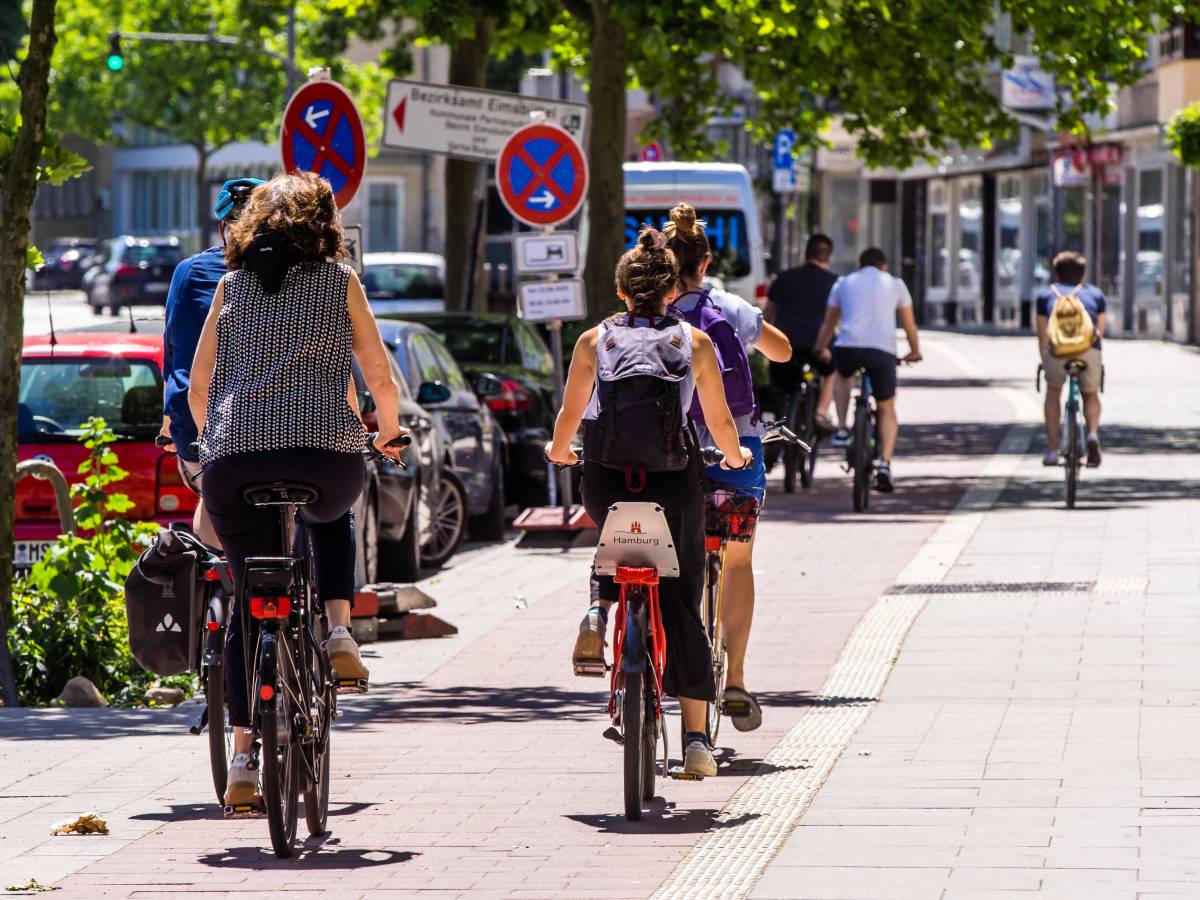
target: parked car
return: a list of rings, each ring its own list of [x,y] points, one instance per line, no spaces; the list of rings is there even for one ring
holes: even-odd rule
[[[158,522],[165,527],[177,521],[190,521],[196,499],[179,478],[174,459],[153,446],[162,422],[162,340],[160,334],[103,333],[59,333],[55,345],[48,336],[30,336],[24,342],[18,398],[18,459],[45,457],[53,461],[72,484],[83,480],[77,469],[89,451],[78,441],[85,421],[93,416],[102,416],[119,438],[115,448],[122,466],[130,474],[113,489],[127,494],[134,504],[127,517]],[[39,559],[61,531],[51,483],[27,477],[16,484],[16,564],[23,567]]]
[[[36,290],[77,290],[81,288],[84,273],[96,263],[94,259],[100,246],[96,239],[88,238],[67,237],[55,239],[43,252],[44,265],[34,273],[32,285]]]
[[[431,417],[444,453],[441,484],[436,502],[437,514],[445,523],[441,532],[430,535],[430,542],[450,540],[461,509],[468,518],[470,537],[481,540],[503,539],[505,510],[504,471],[505,445],[504,436],[492,413],[474,393],[466,377],[437,335],[425,326],[409,322],[384,320],[379,323],[381,333],[417,401]],[[432,546],[427,545],[427,550],[437,555]]]
[[[544,445],[552,435],[555,413],[552,359],[544,342],[533,328],[512,313],[448,313],[420,314],[405,317],[435,330],[466,374],[475,392],[492,412],[505,435],[507,448],[505,483],[506,498],[524,507],[544,505],[548,500],[547,468],[543,455]]]
[[[412,252],[378,252],[365,254],[363,258],[364,271],[361,280],[370,305],[376,314],[403,314],[413,312],[436,312],[444,310],[445,263],[443,257],[437,254]]]
[[[176,237],[151,238],[124,236],[104,242],[94,264],[82,278],[82,287],[94,312],[98,314],[106,308],[115,316],[123,306],[139,304],[165,303],[173,274],[184,254]]]
[[[18,407],[18,448],[20,460],[44,455],[54,461],[72,483],[81,479],[76,470],[88,451],[78,442],[84,420],[101,415],[118,436],[116,451],[129,476],[114,488],[128,495],[135,505],[127,515],[133,519],[154,521],[165,527],[174,522],[190,523],[197,499],[178,477],[175,459],[152,444],[162,424],[162,319],[138,321],[139,333],[88,328],[59,333],[53,347],[48,336],[25,338]],[[422,453],[432,460],[433,451],[418,447],[405,451],[406,471],[388,461],[369,464],[369,484],[357,511],[358,584],[384,580],[413,581],[419,576],[420,558],[416,531],[408,528],[416,518],[416,488],[422,473]],[[27,477],[17,484],[15,533],[18,565],[29,565],[43,554],[60,532],[53,491],[47,483]],[[402,384],[401,414],[410,421],[429,418],[407,395]]]

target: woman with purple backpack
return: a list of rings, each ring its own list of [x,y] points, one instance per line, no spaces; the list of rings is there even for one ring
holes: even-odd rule
[[[711,466],[705,471],[706,507],[733,505],[742,522],[749,522],[749,536],[728,542],[723,569],[724,584],[721,617],[727,652],[726,686],[720,707],[739,731],[751,731],[761,726],[762,714],[758,701],[745,687],[744,667],[756,593],[752,565],[754,527],[766,493],[766,473],[763,460],[762,429],[747,358],[753,349],[763,353],[772,363],[788,362],[793,352],[786,334],[763,320],[762,310],[740,296],[720,289],[706,289],[702,284],[712,257],[704,223],[698,220],[694,207],[682,202],[672,209],[664,232],[680,269],[680,291],[671,309],[711,337],[722,361],[726,395],[742,445],[753,453],[753,464],[737,472]],[[699,428],[701,447],[713,443],[702,410],[693,408],[692,417]]]
[[[714,776],[718,772],[706,732],[706,703],[716,700],[711,649],[700,614],[704,561],[702,467],[697,447],[686,425],[693,398],[698,396],[715,443],[734,467],[752,464],[752,452],[739,446],[734,420],[726,404],[721,373],[712,341],[702,332],[666,312],[678,286],[679,268],[663,234],[649,227],[640,233],[637,245],[621,257],[616,270],[617,293],[627,309],[580,335],[572,356],[563,400],[547,455],[555,464],[572,465],[579,461],[571,445],[582,423],[584,430],[584,459],[581,492],[587,513],[601,529],[612,504],[648,500],[661,506],[674,540],[680,575],[662,580],[658,596],[667,640],[663,692],[679,698],[685,728],[684,769],[690,776]],[[573,652],[573,665],[603,668],[607,616],[621,589],[612,578],[593,574],[591,605],[583,620]]]

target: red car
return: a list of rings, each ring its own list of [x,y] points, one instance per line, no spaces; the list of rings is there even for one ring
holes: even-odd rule
[[[177,521],[190,522],[197,500],[178,476],[175,459],[153,445],[162,423],[162,335],[135,334],[112,332],[61,333],[53,347],[48,336],[26,336],[21,367],[18,410],[19,460],[40,457],[51,458],[72,484],[82,479],[76,470],[88,452],[78,440],[84,421],[93,416],[103,417],[119,439],[113,447],[129,477],[113,486],[114,491],[127,494],[135,505],[126,515],[133,519],[155,521],[164,526]],[[61,531],[51,484],[26,476],[16,486],[15,560],[19,568],[37,561]]]

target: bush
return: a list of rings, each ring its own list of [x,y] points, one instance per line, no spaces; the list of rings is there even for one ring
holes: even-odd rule
[[[90,452],[78,470],[86,478],[71,490],[77,524],[83,535],[64,535],[15,587],[10,645],[22,704],[43,705],[53,702],[69,678],[80,674],[90,679],[111,702],[120,706],[137,703],[154,678],[139,667],[130,652],[123,596],[125,578],[158,527],[151,523],[132,523],[120,516],[134,506],[127,495],[111,492],[111,486],[127,477],[112,447],[116,437],[101,418],[88,420],[81,440]]]
[[[1184,166],[1195,167],[1200,165],[1200,102],[1185,107],[1174,114],[1167,125],[1165,131],[1166,144]]]

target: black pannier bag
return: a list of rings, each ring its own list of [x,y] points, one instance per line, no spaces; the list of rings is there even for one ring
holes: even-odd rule
[[[190,532],[183,530],[160,530],[151,546],[144,551],[126,580],[125,597],[130,646],[133,656],[143,669],[160,676],[176,675],[198,670],[205,612],[204,593],[199,575],[199,561],[206,552],[198,539]]]

